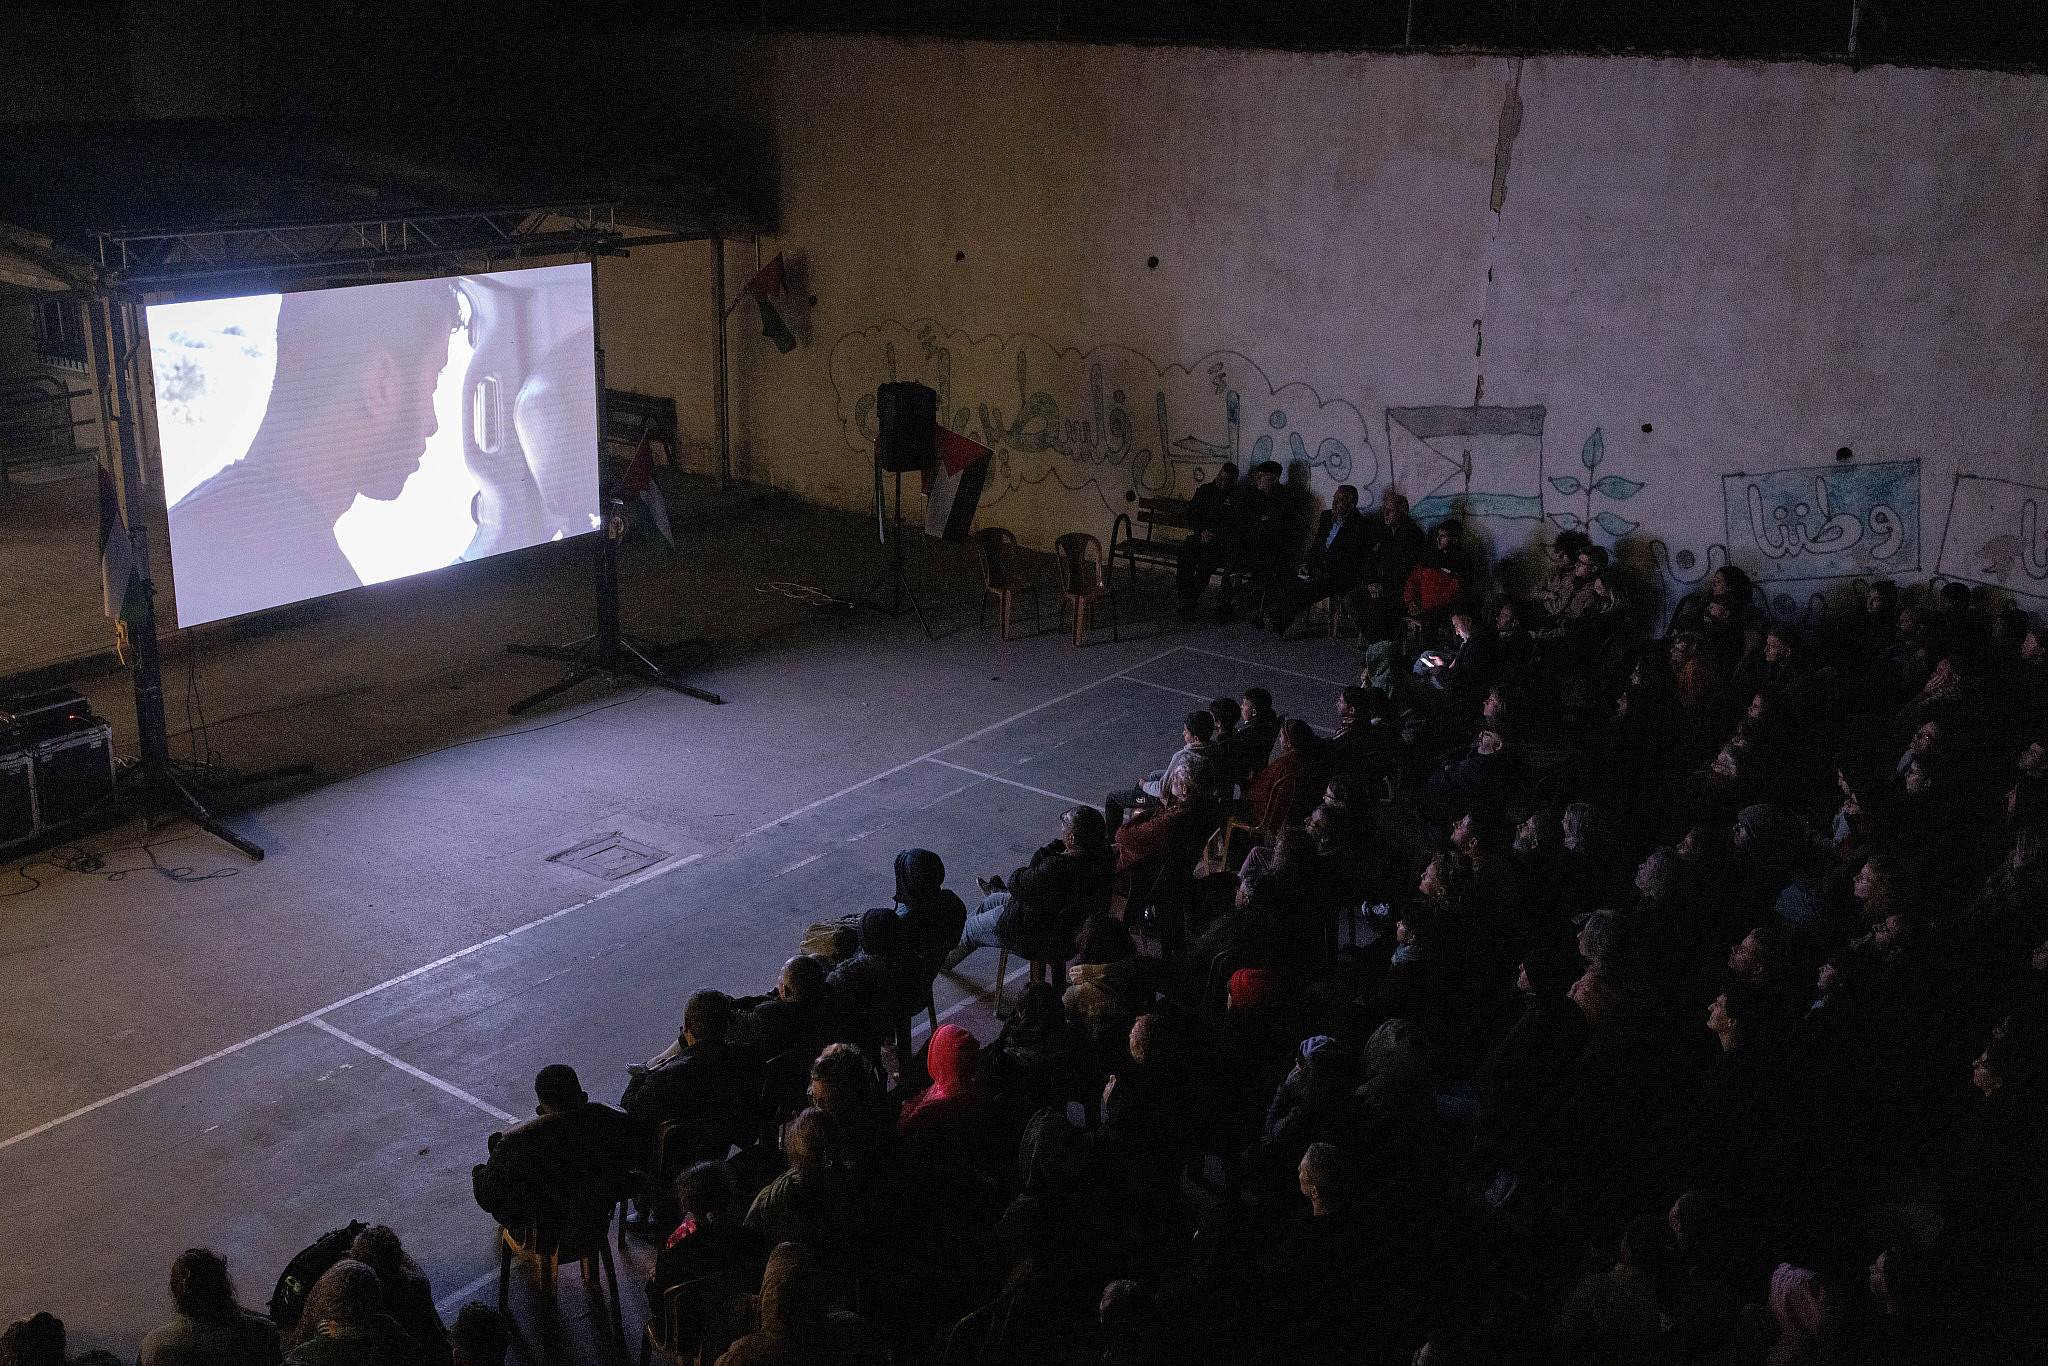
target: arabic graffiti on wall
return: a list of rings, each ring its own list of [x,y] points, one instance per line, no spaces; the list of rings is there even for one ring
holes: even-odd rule
[[[1947,519],[1935,569],[1947,577],[1997,586],[2015,594],[2037,597],[2048,596],[2048,525],[2044,525],[2043,509],[2048,507],[2048,488],[1968,474],[1955,475]]]
[[[1060,349],[1033,335],[974,337],[929,320],[890,322],[844,334],[832,346],[828,365],[845,447],[865,463],[877,431],[874,392],[883,381],[918,380],[937,391],[940,424],[991,447],[994,457],[982,508],[1052,480],[1069,493],[1092,487],[1104,506],[1122,512],[1123,494],[1186,498],[1226,459],[1243,468],[1270,459],[1289,465],[1322,496],[1348,482],[1367,496],[1381,474],[1362,416],[1350,402],[1325,399],[1303,382],[1274,385],[1254,362],[1236,352],[1213,352],[1188,366],[1162,365],[1140,352],[1120,346]]]
[[[1852,465],[1804,467],[1757,474],[1737,473],[1722,476],[1726,544],[1732,560],[1760,580],[1797,580],[1917,571],[1920,561],[1919,460]]]

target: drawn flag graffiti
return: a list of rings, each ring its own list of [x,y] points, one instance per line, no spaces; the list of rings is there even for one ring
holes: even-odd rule
[[[1756,474],[1740,473],[1723,475],[1725,538],[1730,560],[1762,580],[1801,580],[1918,570],[1920,557],[1919,460],[1850,465],[1803,467]]]
[[[2034,597],[2048,596],[2048,527],[2044,527],[2043,509],[2048,509],[2048,488],[1966,474],[1956,475],[1936,570],[1949,577],[1998,586],[2014,593]]]
[[[1545,407],[1434,406],[1386,409],[1386,427],[1393,486],[1410,498],[1413,517],[1428,522],[1452,515],[1535,520],[1543,518],[1542,441]]]

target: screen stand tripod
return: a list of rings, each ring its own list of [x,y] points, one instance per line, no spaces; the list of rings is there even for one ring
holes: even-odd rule
[[[667,672],[656,662],[661,656],[687,650],[709,653],[711,644],[700,636],[657,645],[621,630],[618,585],[617,539],[625,520],[614,510],[599,538],[596,558],[597,632],[565,646],[508,643],[507,652],[559,661],[573,666],[563,678],[510,705],[507,712],[516,716],[569,689],[594,678],[605,677],[616,687],[633,680],[661,687],[713,704],[722,704],[721,696],[694,686]]]
[[[902,496],[903,471],[896,471],[893,529],[889,537],[890,565],[861,596],[859,601],[893,618],[899,618],[907,612],[915,612],[928,640],[935,640],[936,636],[906,572],[906,554],[903,535]],[[875,475],[875,502],[878,526],[882,520],[885,504],[882,481],[882,470],[878,460]],[[885,587],[889,590],[889,606],[869,601]]]

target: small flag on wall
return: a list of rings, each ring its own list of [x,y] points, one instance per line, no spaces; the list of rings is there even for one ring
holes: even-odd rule
[[[990,466],[991,449],[942,427],[936,430],[937,463],[922,474],[927,498],[926,534],[964,543],[969,537]]]
[[[769,299],[782,296],[785,286],[785,269],[782,255],[778,252],[745,286],[746,292],[755,298],[761,315],[762,335],[772,341],[780,353],[787,354],[796,348],[798,341]]]
[[[620,485],[623,494],[637,501],[629,505],[629,513],[633,520],[651,535],[656,534],[673,549],[675,541],[662,495],[652,476],[651,427],[643,431]]]
[[[100,509],[99,547],[103,579],[103,608],[106,616],[134,626],[142,621],[148,607],[148,590],[141,578],[131,539],[110,474],[102,464],[97,471]]]

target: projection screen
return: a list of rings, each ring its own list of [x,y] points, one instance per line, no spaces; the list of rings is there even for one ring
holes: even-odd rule
[[[577,264],[467,276],[148,306],[147,312],[178,625],[189,627],[592,531],[600,524],[591,267]]]

